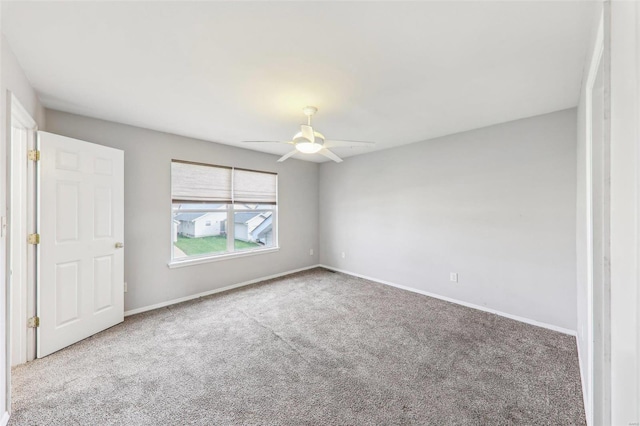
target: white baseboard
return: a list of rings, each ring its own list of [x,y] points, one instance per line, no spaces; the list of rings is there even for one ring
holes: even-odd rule
[[[502,312],[497,310],[447,297],[406,286],[401,285],[367,276],[336,268],[331,266],[320,264],[319,266],[324,268],[330,270],[361,278],[378,283],[387,285],[438,299],[475,309],[494,314],[532,325],[548,329],[573,336],[577,336],[577,331],[541,322],[531,319],[515,315]]]
[[[183,302],[218,293],[256,283],[307,270],[319,267],[321,266],[317,264],[310,266],[288,271],[243,282],[234,284],[227,286],[192,295],[155,304],[123,312],[125,317],[136,314],[164,307]]]
[[[4,412],[4,413],[0,419],[0,426],[5,426],[7,425],[10,418],[10,414],[8,412]]]

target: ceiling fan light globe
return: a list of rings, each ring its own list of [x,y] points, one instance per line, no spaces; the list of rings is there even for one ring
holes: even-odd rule
[[[322,149],[322,145],[308,141],[302,141],[295,144],[295,148],[299,151],[303,153],[310,154],[316,153]]]

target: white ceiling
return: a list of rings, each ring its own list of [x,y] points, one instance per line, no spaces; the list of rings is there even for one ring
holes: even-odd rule
[[[592,19],[593,3],[587,2],[281,2],[29,2],[3,3],[2,30],[45,107],[276,154],[288,153],[290,146],[273,144],[241,144],[243,140],[290,140],[304,120],[301,109],[310,104],[320,108],[313,125],[330,139],[372,140],[378,150],[498,123],[576,106]],[[372,149],[335,148],[335,152],[346,158]],[[325,157],[296,154],[296,158],[325,161]]]

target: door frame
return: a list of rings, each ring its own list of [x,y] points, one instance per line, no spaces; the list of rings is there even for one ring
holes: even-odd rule
[[[36,215],[36,163],[26,160],[22,163],[14,164],[11,160],[15,150],[12,129],[10,135],[7,152],[7,159],[10,164],[7,171],[8,178],[7,187],[8,206],[7,235],[7,266],[6,270],[8,319],[11,319],[15,308],[20,310],[25,314],[20,316],[18,321],[9,321],[7,341],[8,345],[7,356],[8,372],[12,365],[20,364],[35,359],[36,343],[36,336],[35,329],[26,327],[28,318],[35,315],[36,307],[36,247],[28,245],[14,247],[14,242],[19,239],[26,241],[27,235],[12,235],[13,217],[20,215],[27,218],[26,234],[35,233],[37,228]],[[26,151],[37,149],[37,124],[15,96],[11,93],[10,97],[11,107],[11,128],[16,124],[26,131]],[[27,193],[26,205],[15,205],[12,201],[14,195],[13,182],[21,175],[26,178]],[[27,274],[21,282],[12,282],[11,269],[14,261],[23,255]],[[14,359],[15,349],[12,344],[15,336],[20,336],[21,347],[18,359]],[[10,377],[8,377],[7,395],[10,402]],[[27,248],[22,254],[18,249]]]
[[[604,24],[607,11],[605,6],[599,20],[596,38],[590,61],[585,93],[586,155],[586,190],[587,284],[587,367],[588,373],[585,400],[585,409],[588,424],[599,424],[607,418],[611,419],[610,362],[610,324],[609,311],[610,299],[604,295],[610,293],[610,264],[609,259],[594,259],[594,211],[593,194],[594,188],[593,173],[594,158],[593,147],[593,91],[599,68],[603,65],[604,103],[603,107],[606,112],[609,108],[608,61],[606,57]],[[594,270],[596,262],[602,262],[604,270],[603,291],[598,294],[594,291]],[[604,211],[610,210],[609,181],[606,176],[609,171],[609,164],[604,164]],[[604,138],[603,143],[606,151],[610,143],[609,121],[605,114],[602,118]],[[602,231],[605,248],[605,253],[609,253],[610,229],[607,225]],[[595,330],[596,321],[602,321],[603,335],[596,335]],[[606,384],[602,389],[596,389],[596,383]],[[596,371],[595,364],[602,365],[602,371]],[[608,156],[599,159],[604,162],[608,161]],[[602,313],[601,317],[596,318],[595,312]]]

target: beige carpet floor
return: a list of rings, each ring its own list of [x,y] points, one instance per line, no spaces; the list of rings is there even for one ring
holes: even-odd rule
[[[10,425],[465,425],[585,425],[575,338],[505,318],[341,274],[316,269],[130,317],[121,324],[52,355],[13,369],[13,412]]]

